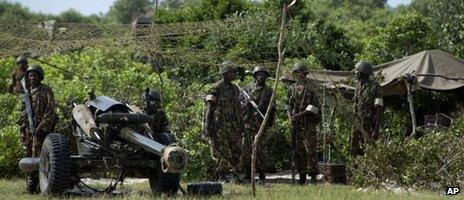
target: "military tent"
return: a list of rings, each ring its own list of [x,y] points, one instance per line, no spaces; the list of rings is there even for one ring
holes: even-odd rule
[[[374,67],[374,74],[380,81],[383,91],[384,96],[399,95],[406,94],[406,89],[404,81],[404,77],[411,74],[416,80],[412,88],[413,90],[424,89],[443,91],[456,89],[464,86],[464,60],[458,58],[450,54],[440,50],[427,50],[419,53],[386,63]],[[349,71],[317,71],[313,70],[308,74],[307,78],[321,83],[330,88],[335,87],[345,89],[349,91],[355,89],[352,86],[354,82],[354,73]]]

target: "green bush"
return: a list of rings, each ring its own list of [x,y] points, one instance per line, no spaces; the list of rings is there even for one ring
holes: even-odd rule
[[[462,166],[464,165],[464,150],[461,145],[464,141],[464,115],[461,115],[454,125],[450,130],[440,131],[430,131],[422,137],[418,139],[402,140],[396,137],[387,143],[378,142],[374,145],[368,145],[365,151],[366,155],[363,157],[357,157],[353,163],[352,167],[353,179],[354,183],[361,186],[379,186],[388,180],[392,181],[399,185],[412,186],[420,188],[437,189],[449,185],[458,185],[460,180],[464,178],[464,170]]]
[[[14,125],[12,126],[7,126],[0,129],[0,152],[2,152],[0,155],[0,177],[4,178],[7,177],[11,177],[15,176],[19,174],[19,170],[18,163],[22,155],[22,146],[19,139],[19,127]]]

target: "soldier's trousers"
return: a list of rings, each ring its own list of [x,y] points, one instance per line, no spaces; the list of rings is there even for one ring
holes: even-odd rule
[[[364,154],[364,150],[363,150],[362,146],[364,143],[364,139],[362,135],[361,131],[354,130],[352,133],[350,140],[350,147],[349,154],[353,156],[362,155]]]
[[[32,140],[31,135],[31,134],[25,130],[21,130],[21,134],[26,134],[26,141],[23,142],[23,146],[24,144],[26,148],[26,157],[39,157],[40,155],[43,142],[46,136],[44,133],[40,133],[36,135]],[[37,172],[30,172],[26,173],[27,178],[26,183],[26,188],[28,192],[33,193],[38,192],[39,175],[37,170]]]
[[[309,126],[311,127],[295,127],[297,133],[296,144],[296,153],[295,157],[296,167],[299,174],[308,174],[312,175],[314,174],[318,174],[317,161],[317,140],[316,131],[314,125]]]
[[[241,170],[241,162],[242,148],[241,150],[242,144],[242,138],[236,135],[230,135],[230,132],[222,132],[217,131],[217,137],[212,144],[213,156],[216,161],[217,165],[216,172],[224,173],[231,172],[235,172],[239,173]]]
[[[245,168],[247,173],[250,172],[251,168],[252,145],[254,141],[255,136],[258,132],[259,131],[259,127],[254,127],[246,125],[246,132],[244,137],[243,146],[243,155],[242,153],[243,168]],[[266,142],[267,142],[267,130],[265,130],[265,131],[262,135],[258,144],[257,153],[257,159],[256,168],[258,172],[263,172],[267,169],[266,168],[268,157]]]
[[[354,127],[351,135],[350,142],[350,149],[349,151],[350,155],[355,156],[360,155],[364,155],[363,145],[365,142],[365,140],[362,133],[359,129],[358,127]],[[372,127],[373,119],[361,119],[360,121],[364,129],[368,134],[370,138],[373,129]]]

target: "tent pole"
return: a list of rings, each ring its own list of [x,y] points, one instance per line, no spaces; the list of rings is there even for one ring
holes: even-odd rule
[[[407,90],[407,97],[409,105],[411,118],[412,126],[412,132],[410,136],[412,138],[415,136],[417,127],[415,111],[414,110],[414,106],[413,97],[412,93],[411,84],[408,80],[408,78],[404,78],[404,80]]]
[[[321,130],[323,134],[323,162],[327,162],[327,157],[326,152],[327,154],[326,143],[327,133],[326,124],[327,126],[325,119],[325,114],[326,108],[325,110],[326,102],[325,100],[326,96],[326,90],[324,86],[323,90],[322,105],[321,119],[322,123]]]

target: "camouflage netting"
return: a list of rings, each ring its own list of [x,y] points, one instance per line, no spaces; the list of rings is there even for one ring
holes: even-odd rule
[[[137,26],[133,25],[97,24],[85,24],[50,22],[31,23],[25,22],[0,21],[0,58],[14,56],[25,53],[32,57],[38,57],[56,53],[64,53],[76,51],[86,47],[97,47],[114,48],[139,54],[164,65],[182,65],[187,64],[194,66],[215,67],[225,59],[230,59],[230,47],[235,46],[237,41],[232,40],[244,35],[257,40],[276,41],[262,46],[257,46],[250,51],[250,49],[243,50],[238,47],[236,56],[231,59],[242,66],[250,68],[258,64],[270,68],[275,68],[277,64],[277,46],[278,24],[274,21],[267,19],[245,19],[238,17],[226,20],[164,24],[144,24]],[[313,83],[312,87],[316,89],[316,93],[320,96],[330,97],[323,100],[326,106],[343,104],[339,110],[348,119],[352,120],[352,113],[348,112],[350,105],[338,90],[326,90],[318,84]],[[249,60],[243,57],[248,53],[266,55],[264,59],[254,58]],[[288,27],[290,40],[299,41],[297,36],[291,34],[300,30],[290,30],[296,27]],[[301,50],[305,55],[310,53],[304,50],[308,48],[306,43],[299,42],[299,47],[293,48]],[[209,43],[197,42],[209,36]],[[288,70],[283,71],[288,74]]]
[[[194,40],[200,38],[209,37],[213,34],[230,33],[244,33],[259,26],[263,27],[263,23],[259,20],[252,20],[235,19],[231,20],[215,21],[146,25],[142,25],[137,28],[133,25],[93,24],[62,23],[51,21],[34,23],[26,22],[0,21],[0,46],[1,48],[0,57],[16,56],[20,54],[25,53],[33,57],[42,56],[54,53],[64,53],[81,49],[85,47],[92,47],[103,46],[106,48],[117,48],[123,50],[133,51],[157,60],[176,62],[194,63],[204,65],[217,65],[216,60],[226,57],[224,49],[228,46],[227,41],[222,41],[213,48],[207,48],[202,45],[183,45],[182,47],[174,46],[174,44],[186,42],[184,36],[188,36]],[[258,61],[241,61],[240,64],[250,65],[258,63],[266,63],[266,65],[276,65],[275,61]],[[271,28],[266,28],[267,34],[278,35],[275,27]],[[276,49],[276,44],[269,44],[271,47]],[[267,52],[272,53],[276,54],[276,52]]]

